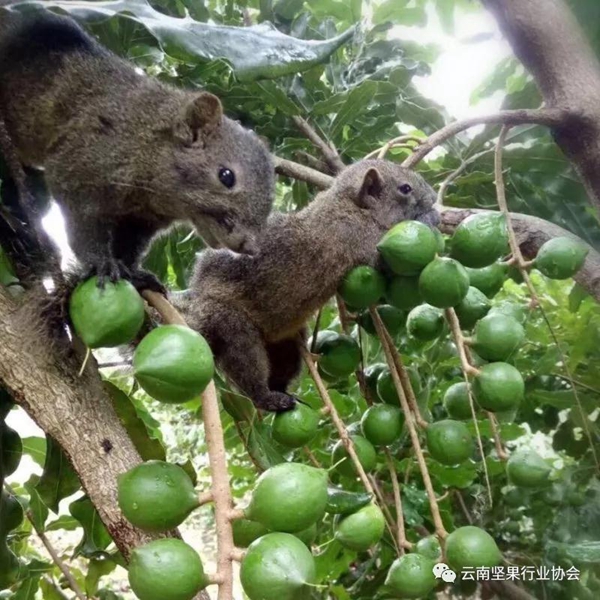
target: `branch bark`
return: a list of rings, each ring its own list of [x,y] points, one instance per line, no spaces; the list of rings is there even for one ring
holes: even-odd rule
[[[35,299],[18,306],[0,287],[0,379],[18,404],[22,406],[44,432],[57,440],[78,474],[82,484],[120,551],[127,557],[133,547],[149,541],[151,537],[134,528],[122,515],[117,504],[117,475],[142,462],[140,457],[114,411],[111,400],[96,370],[89,365],[81,377],[77,376],[77,366],[63,356],[45,336],[43,326],[35,315]]]
[[[482,0],[484,4],[493,14],[516,55],[533,76],[548,108],[568,110],[579,117],[554,128],[555,140],[578,172],[594,205],[600,208],[600,103],[600,64],[577,21],[564,0]]]

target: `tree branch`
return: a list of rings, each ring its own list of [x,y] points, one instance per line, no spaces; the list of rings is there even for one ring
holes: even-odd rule
[[[408,429],[414,451],[429,501],[430,509],[436,532],[440,540],[444,540],[447,535],[440,512],[433,486],[426,462],[419,439],[415,421],[415,416],[412,412],[395,368],[388,342],[388,337],[386,334],[386,328],[377,311],[371,308],[370,313],[383,349],[385,353],[399,398],[402,409],[405,415],[406,424]]]
[[[600,95],[600,64],[577,21],[564,0],[483,0],[483,4],[492,12],[517,56],[533,76],[549,109],[565,109],[580,116],[577,120],[555,125],[555,140],[578,172],[595,207],[600,207]]]
[[[302,164],[278,157],[274,155],[272,156],[275,166],[275,172],[279,174],[309,183],[320,189],[327,189],[333,184],[334,178]]]
[[[77,375],[78,366],[72,357],[65,357],[65,351],[58,350],[46,333],[46,325],[40,321],[38,308],[39,300],[33,296],[41,290],[34,290],[22,305],[17,305],[0,286],[0,381],[10,392],[16,403],[20,404],[46,434],[52,436],[60,445],[76,471],[83,486],[120,551],[127,558],[132,548],[155,538],[134,528],[122,515],[117,503],[117,476],[141,462],[141,458],[115,412],[111,400],[97,371],[89,365],[81,377]]]
[[[334,146],[323,139],[305,119],[299,116],[292,116],[292,120],[298,128],[321,153],[326,162],[334,173],[337,173],[343,170],[345,166]]]
[[[305,346],[304,340],[300,339],[299,344],[302,357],[313,379],[329,415],[352,462],[357,473],[367,492],[375,498],[375,493],[370,481],[356,453],[353,442],[348,433],[346,428],[337,411],[319,374],[313,357]]]
[[[497,113],[475,117],[451,123],[433,134],[416,147],[414,153],[403,162],[403,166],[407,168],[413,168],[435,148],[439,146],[452,137],[471,127],[483,124],[505,124],[510,125],[537,124],[555,128],[573,120],[573,115],[569,110],[545,109],[526,109],[501,111]]]

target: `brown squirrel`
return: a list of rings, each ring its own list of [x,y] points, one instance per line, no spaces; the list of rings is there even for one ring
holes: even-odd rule
[[[256,237],[266,220],[272,205],[275,173],[268,149],[256,135],[225,116],[218,97],[203,91],[188,91],[171,87],[137,72],[135,68],[107,50],[70,19],[45,12],[21,13],[0,8],[0,113],[20,161],[28,167],[43,167],[49,190],[62,209],[71,246],[81,263],[101,280],[128,277],[139,287],[160,287],[154,276],[139,269],[139,259],[153,235],[178,220],[191,221],[207,244],[247,253],[254,251]]]
[[[362,264],[377,265],[378,259],[377,244],[384,233],[395,224],[404,220],[418,220],[434,227],[440,220],[434,206],[437,195],[421,176],[394,163],[382,160],[365,160],[345,169],[337,178],[331,188],[319,194],[313,202],[297,213],[272,215],[260,239],[258,253],[253,256],[237,255],[226,250],[209,250],[200,254],[189,291],[170,297],[184,315],[190,326],[204,335],[211,346],[218,366],[235,386],[252,399],[256,406],[264,410],[281,411],[292,409],[296,400],[286,393],[287,386],[300,370],[299,336],[310,316],[334,295],[345,274],[354,267]]]

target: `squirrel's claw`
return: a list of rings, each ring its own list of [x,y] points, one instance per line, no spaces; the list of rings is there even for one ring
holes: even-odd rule
[[[281,392],[271,391],[269,394],[259,400],[255,401],[257,407],[263,410],[274,412],[285,412],[294,409],[297,400],[294,396]]]
[[[154,274],[144,270],[133,270],[128,278],[134,287],[140,292],[148,290],[160,293],[166,297],[167,295],[167,289]]]

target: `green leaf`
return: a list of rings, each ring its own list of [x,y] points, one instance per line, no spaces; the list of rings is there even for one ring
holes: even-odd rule
[[[100,518],[97,511],[88,497],[84,496],[70,504],[69,509],[72,516],[79,521],[84,530],[82,539],[74,551],[74,558],[78,556],[92,557],[105,550],[112,541],[110,536]]]
[[[302,8],[304,4],[304,0],[277,0],[273,6],[273,10],[277,15],[283,19],[290,21],[293,19]]]
[[[100,578],[113,572],[117,565],[116,563],[109,559],[91,559],[88,567],[88,571],[85,580],[85,590],[88,596],[95,596],[98,591],[98,587]]]
[[[475,465],[471,462],[467,462],[455,467],[448,467],[432,460],[427,462],[431,476],[439,481],[443,485],[447,487],[465,488],[472,484],[477,476],[477,470]]]
[[[25,567],[26,572],[28,576],[32,577],[41,575],[45,573],[51,572],[55,567],[54,563],[44,561],[37,559],[32,559]]]
[[[63,594],[57,586],[51,581],[43,578],[40,582],[40,587],[42,594],[43,600],[69,600],[67,596]]]
[[[128,395],[111,383],[106,381],[105,386],[110,396],[116,412],[122,424],[126,429],[136,448],[144,461],[151,460],[166,460],[166,455],[165,450],[161,442],[158,438],[160,434],[160,430],[153,430],[147,426],[141,416],[146,410],[141,404],[134,403]]]
[[[571,560],[577,564],[600,564],[600,541],[587,541],[574,544],[566,544],[554,543],[549,547],[556,550],[561,558],[566,558]]]
[[[47,447],[44,469],[40,481],[36,487],[37,491],[45,505],[57,514],[59,507],[59,502],[63,499],[73,494],[80,489],[80,483],[78,478],[61,448],[49,435],[46,439]]]
[[[46,439],[42,437],[28,437],[22,438],[23,448],[23,452],[29,455],[35,463],[42,467],[44,466],[46,455]]]
[[[40,579],[40,575],[36,575],[28,578],[22,581],[12,599],[13,600],[34,600],[37,592],[39,588]]]
[[[301,110],[279,86],[277,83],[270,81],[262,81],[262,82],[254,84],[259,91],[268,101],[272,105],[286,115],[296,115],[301,114]]]
[[[45,529],[44,525],[49,513],[46,505],[45,505],[37,491],[37,486],[40,478],[36,475],[33,475],[24,485],[30,497],[29,504],[29,511],[32,522],[35,528],[41,531]]]
[[[281,454],[276,448],[270,437],[270,429],[265,422],[254,421],[250,426],[247,441],[248,450],[261,469],[265,470],[279,463],[285,462],[285,458]]]
[[[157,40],[167,55],[187,63],[208,62],[223,58],[230,63],[239,81],[276,78],[305,71],[320,63],[326,62],[334,52],[354,36],[354,28],[349,29],[337,37],[323,41],[312,41],[297,39],[279,32],[272,24],[268,23],[247,27],[231,27],[201,23],[190,18],[182,19],[168,16],[153,9],[146,0],[117,0],[98,3],[92,1],[60,1],[28,2],[24,6],[36,5],[60,10],[68,13],[77,19],[89,23],[99,22],[116,15],[133,20],[143,25]]]
[[[331,138],[337,138],[340,134],[342,129],[346,124],[355,120],[366,108],[369,102],[373,97],[377,88],[377,82],[367,80],[352,90],[344,103],[339,109],[331,127]]]
[[[409,4],[408,0],[385,0],[374,9],[373,16],[373,22],[376,24],[387,22],[405,26],[416,25],[424,26],[427,21],[427,16],[424,7],[406,6]],[[442,2],[450,3],[447,0],[442,0]]]
[[[76,519],[69,515],[61,515],[59,518],[49,523],[46,527],[46,531],[56,531],[60,530],[71,531],[78,529],[80,526],[79,522]]]
[[[450,35],[454,33],[454,20],[455,6],[454,2],[450,2],[447,0],[436,0],[436,4],[435,6],[438,17],[445,33]]]
[[[569,294],[569,310],[574,313],[577,312],[583,301],[586,297],[589,297],[589,293],[580,284],[576,283]]]

